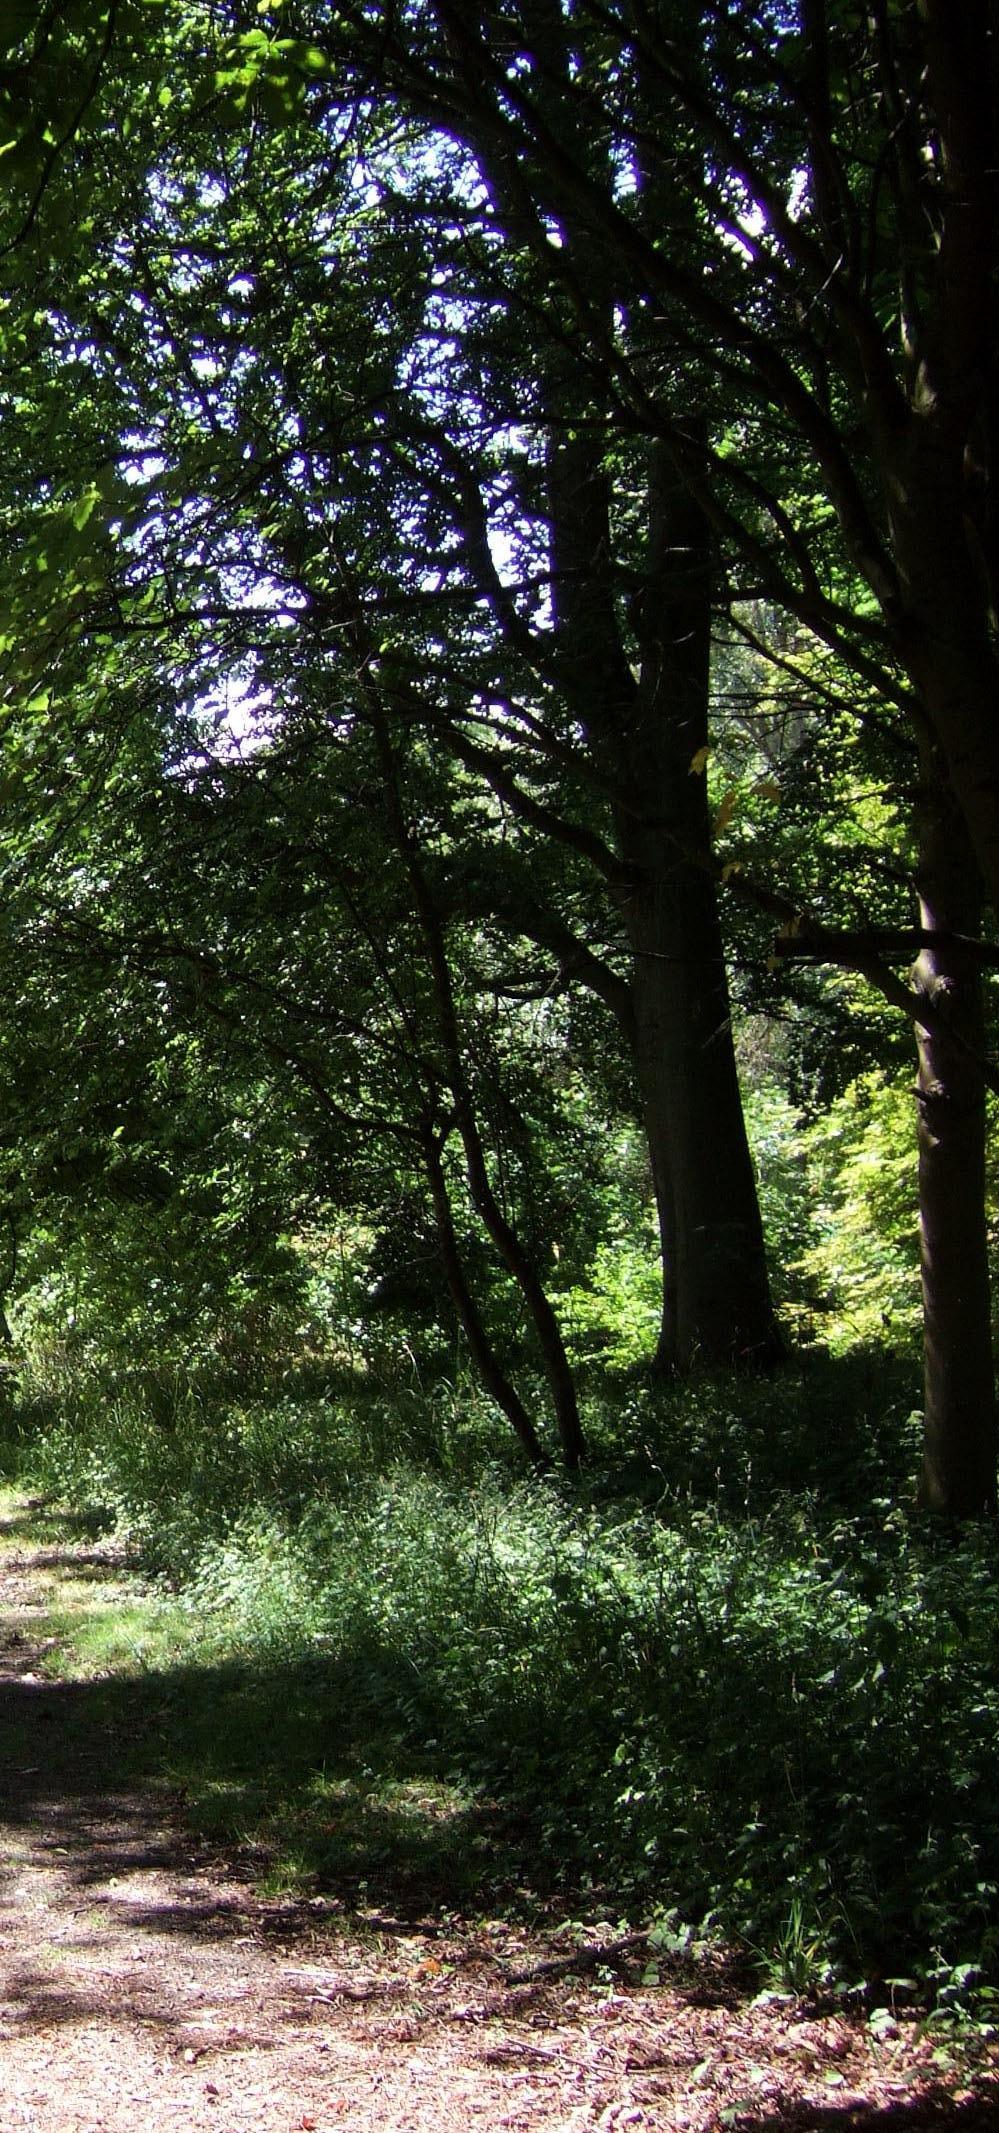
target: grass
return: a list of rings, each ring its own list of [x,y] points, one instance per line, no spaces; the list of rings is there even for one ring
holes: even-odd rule
[[[244,1846],[277,1887],[400,1911],[478,1906],[669,1921],[670,1932],[716,1933],[743,1946],[767,1977],[858,1987],[905,1974],[934,1989],[996,1980],[999,1867],[999,1586],[995,1534],[940,1535],[911,1508],[916,1449],[905,1374],[861,1357],[812,1367],[778,1386],[710,1384],[669,1398],[634,1380],[607,1381],[590,1392],[594,1460],[583,1483],[526,1482],[474,1398],[441,1386],[430,1401],[331,1376],[251,1386],[193,1375],[163,1386],[147,1372],[26,1390],[19,1415],[26,1472],[86,1516],[119,1528],[152,1581],[108,1602],[100,1577],[80,1580],[58,1625],[93,1703],[128,1740],[137,1771],[181,1792],[205,1833]]]

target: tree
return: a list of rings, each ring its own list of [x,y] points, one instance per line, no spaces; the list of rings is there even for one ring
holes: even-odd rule
[[[478,829],[449,860],[452,890],[476,888],[491,921],[550,956],[553,986],[586,985],[618,1020],[642,1095],[668,1269],[662,1360],[773,1354],[775,1339],[732,1062],[716,899],[721,875],[704,788],[709,625],[723,603],[738,631],[759,602],[791,619],[868,693],[870,723],[905,728],[919,771],[898,773],[919,839],[917,925],[838,928],[746,870],[729,884],[781,922],[784,951],[846,961],[923,1031],[927,1324],[928,1497],[963,1513],[993,1496],[992,1398],[980,1201],[982,1103],[977,899],[990,884],[986,685],[991,685],[988,278],[992,237],[988,11],[975,4],[955,23],[937,7],[776,6],[747,22],[727,8],[529,0],[466,11],[444,0],[416,4],[183,17],[169,103],[130,85],[144,179],[134,214],[47,325],[49,353],[77,353],[105,436],[128,437],[121,542],[87,608],[91,644],[128,645],[147,687],[193,708],[164,741],[177,762],[202,746],[209,705],[257,700],[269,738],[356,720],[364,687],[375,687],[391,741],[419,732],[445,775],[474,782]],[[976,1268],[959,1310],[943,1267]],[[941,527],[949,546],[936,582],[930,557]],[[533,893],[532,860],[543,849],[545,897]],[[918,952],[915,986],[896,966]],[[977,68],[966,109],[955,92]]]
[[[340,9],[336,29],[304,11],[339,73],[467,147],[500,230],[510,219],[539,269],[533,311],[570,327],[580,367],[599,378],[623,432],[658,438],[729,559],[733,594],[761,593],[795,618],[908,718],[921,758],[920,963],[912,993],[868,940],[837,945],[916,1018],[933,1058],[935,1130],[924,1134],[921,1168],[926,1218],[928,1501],[963,1514],[992,1505],[995,1493],[992,1372],[981,1222],[967,1226],[981,1171],[981,1132],[938,1130],[968,1102],[968,1090],[949,1092],[950,1073],[979,1028],[975,950],[955,948],[956,916],[975,909],[975,881],[945,830],[957,810],[982,885],[999,888],[999,761],[995,729],[993,427],[997,363],[993,325],[996,135],[993,11],[981,0],[957,12],[936,0],[859,10],[818,0],[736,16],[719,3],[692,10],[585,0],[569,14],[545,0],[466,11],[430,0],[403,17],[391,9]],[[942,1266],[975,1266],[959,1308]],[[642,210],[650,189],[677,211],[649,222]],[[595,169],[592,143],[611,159],[614,183]]]
[[[239,120],[221,145],[207,142],[197,99],[187,129],[171,110],[157,186],[84,301],[91,344],[124,375],[135,428],[167,461],[152,478],[121,582],[118,627],[133,628],[139,585],[149,603],[142,629],[179,628],[202,675],[240,663],[248,687],[316,692],[305,666],[325,660],[327,693],[340,645],[339,702],[354,688],[349,616],[363,608],[384,700],[404,730],[417,723],[495,795],[532,844],[547,838],[595,876],[599,934],[577,934],[570,912],[504,891],[511,922],[553,955],[552,984],[588,984],[614,1015],[633,1061],[657,1196],[666,1276],[659,1360],[669,1370],[719,1362],[769,1363],[779,1356],[757,1201],[742,1119],[701,763],[706,745],[715,542],[701,510],[687,498],[668,449],[640,437],[627,465],[637,496],[624,513],[614,504],[617,422],[577,321],[548,320],[533,239],[525,241],[501,159],[487,166],[503,212],[470,198],[454,229],[439,224],[447,203],[474,182],[468,154],[449,161],[440,140],[427,161],[425,126],[410,127],[402,144],[393,112],[362,115],[334,102],[321,42],[245,29],[216,75]],[[304,111],[274,131],[260,120],[259,97],[289,66],[313,75]],[[279,272],[266,200],[278,185],[287,206]],[[571,48],[559,41],[566,123],[573,123]],[[600,146],[600,181],[613,192],[615,142]],[[599,306],[609,320],[621,291],[607,275]],[[525,309],[537,324],[534,347],[522,340]],[[360,160],[347,171],[341,142]]]

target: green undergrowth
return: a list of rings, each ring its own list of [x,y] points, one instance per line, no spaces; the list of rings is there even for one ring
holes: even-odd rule
[[[779,1385],[710,1385],[670,1397],[627,1379],[593,1389],[589,1417],[595,1457],[583,1482],[525,1480],[475,1400],[454,1388],[399,1393],[320,1375],[268,1385],[127,1373],[23,1389],[19,1423],[32,1485],[121,1530],[155,1583],[127,1605],[74,1607],[70,1664],[145,1718],[126,1727],[209,1833],[250,1847],[272,1877],[307,1892],[394,1907],[557,1906],[563,1914],[659,1919],[673,1944],[715,1932],[794,1987],[903,1980],[953,1996],[997,1982],[999,1853],[999,1583],[994,1532],[939,1533],[910,1504],[917,1443],[905,1376],[857,1358],[813,1365]]]

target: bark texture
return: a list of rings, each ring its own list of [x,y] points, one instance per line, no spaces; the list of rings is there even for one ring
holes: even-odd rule
[[[980,968],[968,943],[976,933],[980,916],[977,872],[968,841],[955,814],[934,805],[924,823],[920,889],[922,926],[943,937],[921,951],[913,972],[915,988],[933,1008],[933,1027],[919,1029],[917,1086],[921,1264],[924,1318],[924,1459],[920,1498],[929,1509],[958,1518],[976,1517],[996,1509],[996,1441],[988,1250],[985,1210],[986,1107],[981,1065],[985,1038]]]
[[[658,1365],[678,1374],[700,1367],[771,1367],[783,1352],[771,1300],[761,1219],[736,1066],[727,977],[712,860],[706,773],[714,569],[711,530],[663,447],[650,454],[646,573],[632,616],[642,655],[636,679],[624,656],[608,573],[611,533],[605,478],[585,445],[564,442],[553,452],[550,479],[557,617],[568,686],[598,770],[611,791],[616,847],[624,868],[619,911],[632,957],[628,1016],[657,1203],[665,1279]]]

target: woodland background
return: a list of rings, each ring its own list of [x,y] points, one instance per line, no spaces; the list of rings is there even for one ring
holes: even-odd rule
[[[288,1875],[316,1888],[337,1877],[326,1755],[346,1730],[387,1798],[417,1762],[450,1797],[495,1801],[503,1887],[654,1922],[664,1949],[722,1938],[792,1985],[891,1986],[987,2021],[997,1955],[995,1427],[990,1269],[996,1241],[992,1033],[999,842],[996,598],[997,11],[982,0],[808,0],[747,10],[711,0],[496,0],[75,3],[8,6],[0,39],[0,1067],[0,1274],[9,1457],[77,1510],[117,1524],[176,1593],[188,1644],[285,1681],[286,1768],[261,1810]]]

